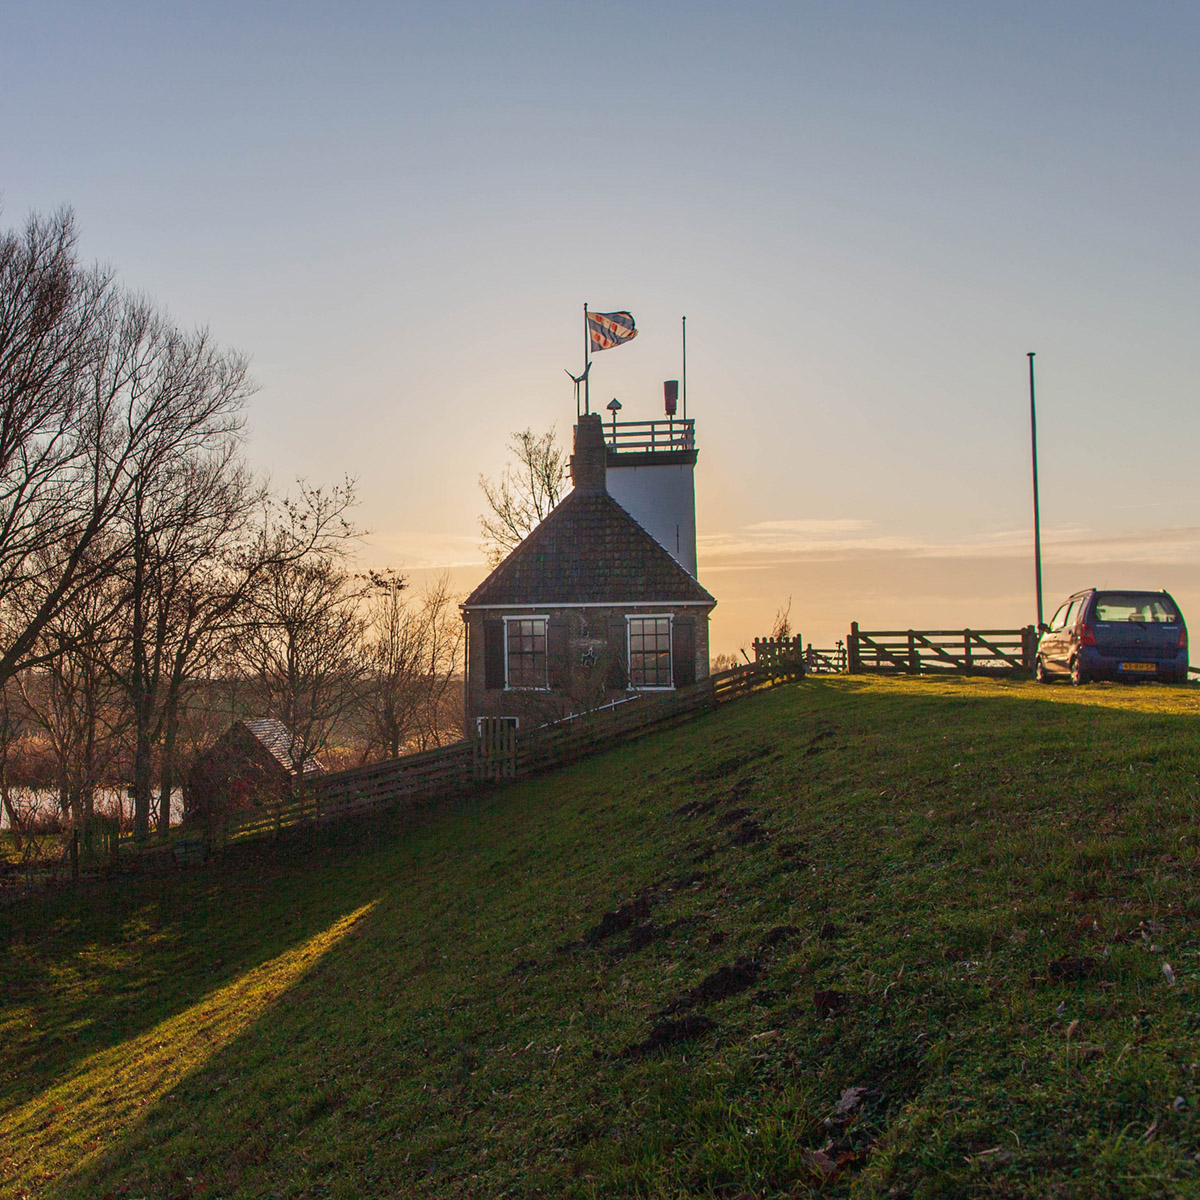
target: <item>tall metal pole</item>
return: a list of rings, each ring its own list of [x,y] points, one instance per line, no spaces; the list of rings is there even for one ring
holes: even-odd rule
[[[685,421],[687,417],[687,379],[686,356],[686,316],[682,316],[682,323],[682,416]]]
[[[585,301],[583,308],[584,312],[585,356],[584,379],[584,413],[590,412],[589,368],[590,362],[590,334],[588,324],[588,306]],[[577,405],[577,416],[578,414],[578,403]]]
[[[1040,527],[1035,396],[1034,371],[1034,362],[1035,352],[1028,352],[1029,370],[1030,425],[1031,433],[1035,561],[1035,571],[1037,610],[1037,621],[1039,630],[1043,623],[1043,610]]]

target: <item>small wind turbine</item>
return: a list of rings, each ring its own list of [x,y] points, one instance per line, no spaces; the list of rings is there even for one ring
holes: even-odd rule
[[[575,396],[577,408],[577,416],[579,411],[579,394],[580,386],[585,383],[592,364],[590,360],[585,367],[585,370],[577,377],[572,374],[569,369],[564,369],[575,385]]]

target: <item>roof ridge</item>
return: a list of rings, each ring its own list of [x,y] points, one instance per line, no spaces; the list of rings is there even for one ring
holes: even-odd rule
[[[715,605],[716,599],[609,493],[574,489],[492,571],[463,602],[462,607],[486,607],[488,603],[576,603],[635,602],[640,600],[705,602]]]

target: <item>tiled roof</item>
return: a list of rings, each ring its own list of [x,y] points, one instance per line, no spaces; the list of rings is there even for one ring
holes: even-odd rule
[[[273,718],[248,718],[241,721],[242,725],[263,748],[290,774],[297,773],[297,765],[292,751],[296,741],[288,727],[282,722]],[[313,756],[309,756],[304,763],[305,775],[324,771],[323,765]]]
[[[606,492],[575,490],[547,516],[463,603],[466,608],[502,605],[644,602],[716,604],[715,599],[687,571]]]

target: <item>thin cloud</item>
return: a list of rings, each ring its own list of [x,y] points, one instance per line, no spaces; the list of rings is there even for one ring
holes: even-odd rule
[[[706,569],[723,570],[754,569],[792,563],[869,558],[875,556],[951,559],[1018,559],[1032,554],[1032,529],[991,530],[966,539],[950,540],[875,531],[873,522],[855,518],[833,520],[782,520],[758,522],[733,530],[700,535],[698,550]],[[1074,526],[1042,529],[1043,557],[1063,564],[1121,562],[1186,563],[1200,557],[1200,527],[1166,527],[1106,532]]]
[[[443,568],[455,569],[480,567],[484,565],[484,558],[478,543],[478,535],[469,536],[426,531],[392,531],[385,533],[375,533],[364,539],[366,553],[375,565],[390,564],[414,569]]]
[[[849,518],[840,519],[797,519],[766,521],[748,525],[742,528],[747,532],[812,534],[816,535],[852,532],[870,527],[874,522],[865,519]]]

